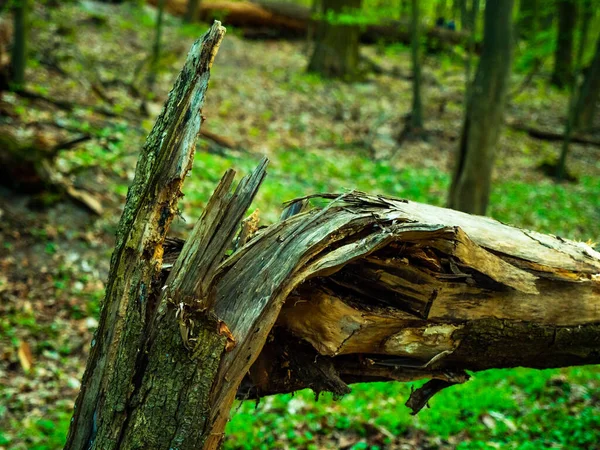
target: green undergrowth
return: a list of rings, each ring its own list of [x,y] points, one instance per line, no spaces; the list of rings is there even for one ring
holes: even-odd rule
[[[391,161],[373,161],[355,152],[321,151],[316,152],[300,149],[280,149],[272,159],[268,169],[268,174],[253,207],[259,208],[263,222],[271,223],[277,219],[284,201],[309,194],[328,192],[341,193],[355,189],[373,193],[378,193],[441,206],[445,205],[450,179],[449,174],[436,168],[421,168],[403,167]],[[558,184],[549,179],[540,181],[534,185],[512,180],[498,180],[494,183],[490,204],[489,215],[503,222],[537,231],[556,234],[570,239],[600,241],[600,211],[597,200],[600,189],[600,179],[586,176],[577,183]],[[226,170],[232,167],[238,170],[240,175],[248,173],[257,165],[258,159],[247,155],[225,157],[201,152],[196,157],[193,171],[184,188],[186,194],[183,203],[185,214],[193,220],[198,217],[216,184]]]
[[[259,403],[248,401],[240,404],[227,428],[226,449],[281,448],[336,448],[335,440],[330,439],[338,433],[355,436],[356,444],[347,448],[385,448],[420,432],[435,439],[439,446],[465,449],[500,448],[534,449],[541,448],[593,448],[600,437],[600,415],[597,410],[599,401],[600,371],[592,367],[576,367],[572,368],[540,371],[526,369],[492,370],[478,373],[467,383],[443,391],[430,401],[430,407],[412,417],[403,403],[408,399],[411,388],[422,384],[378,383],[353,385],[352,393],[337,401],[324,394],[316,402],[313,394],[307,390],[291,395],[283,395],[264,399]],[[319,444],[324,437],[328,437],[328,444]]]

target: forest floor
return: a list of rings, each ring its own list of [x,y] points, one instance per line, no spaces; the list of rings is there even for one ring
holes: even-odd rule
[[[98,217],[78,204],[49,193],[23,195],[0,187],[0,449],[59,449],[63,444],[99,311],[116,229],[139,150],[193,42],[207,27],[181,24],[177,18],[167,17],[160,70],[154,89],[149,93],[146,82],[154,22],[154,10],[86,2],[64,4],[58,8],[35,7],[27,89],[34,97],[6,93],[0,98],[1,128],[9,127],[20,136],[33,136],[36,142],[60,141],[83,135],[90,138],[77,147],[61,152],[55,162],[56,172],[101,203],[104,212]],[[447,195],[450,169],[460,132],[463,110],[464,74],[460,50],[425,55],[423,91],[427,139],[396,142],[412,103],[408,49],[401,46],[363,48],[362,52],[381,66],[383,74],[367,74],[361,83],[346,84],[306,74],[306,42],[244,41],[230,29],[215,61],[206,102],[204,128],[233,142],[234,150],[201,138],[192,174],[185,183],[181,217],[174,225],[174,234],[184,235],[195,222],[222,173],[230,166],[246,174],[265,153],[271,160],[268,176],[255,203],[265,224],[276,221],[284,201],[304,194],[360,189],[443,206]],[[403,405],[412,387],[407,384],[379,383],[355,386],[352,393],[338,401],[323,394],[317,403],[310,392],[267,398],[258,403],[237,404],[227,431],[226,448],[362,449],[367,448],[593,448],[600,439],[600,367],[578,367],[543,371],[521,369],[486,371],[467,383],[442,392],[415,418]],[[578,181],[558,185],[538,168],[556,160],[561,144],[537,140],[507,125],[500,140],[489,215],[502,221],[578,240],[600,241],[600,148],[573,144],[568,168]],[[513,90],[506,112],[508,121],[552,131],[562,131],[568,94],[549,87],[544,69],[521,89],[525,77],[523,49],[517,49]]]

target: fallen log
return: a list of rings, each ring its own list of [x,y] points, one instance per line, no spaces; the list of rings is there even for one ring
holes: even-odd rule
[[[564,141],[564,133],[560,133],[548,130],[545,130],[529,126],[516,121],[511,121],[507,124],[513,129],[524,132],[533,138],[553,142],[560,142]],[[591,136],[579,135],[573,135],[569,138],[571,142],[586,145],[590,145],[600,147],[600,139]]]
[[[83,134],[64,140],[58,140],[60,135],[37,130],[28,136],[23,131],[16,133],[12,127],[0,126],[0,184],[20,193],[31,194],[40,194],[50,192],[61,197],[67,197],[97,215],[101,215],[104,211],[101,201],[89,192],[76,188],[68,177],[63,176],[57,169],[55,163],[56,158],[61,151],[66,151],[74,148],[81,143],[90,140],[91,136]]]
[[[434,378],[453,384],[468,379],[464,371],[521,366],[543,368],[598,363],[600,359],[600,254],[585,244],[511,227],[493,220],[418,203],[360,193],[351,193],[339,196],[329,195],[333,202],[324,209],[307,212],[258,232],[254,239],[222,264],[222,279],[215,290],[231,291],[220,284],[252,287],[252,280],[277,280],[280,270],[291,285],[276,287],[290,293],[283,304],[270,339],[237,394],[240,398],[251,398],[309,387],[341,394],[348,391],[348,382]],[[234,337],[237,330],[228,322]],[[269,269],[252,261],[262,261]],[[296,252],[306,254],[297,260]],[[289,350],[304,348],[303,353]]]
[[[242,221],[266,174],[266,159],[233,189],[234,171],[226,172],[186,242],[166,239],[186,174],[190,170],[201,123],[201,111],[213,60],[225,31],[218,22],[195,45],[142,151],[120,224],[102,311],[65,448],[219,449],[234,398],[257,397],[309,387],[318,392],[325,390],[340,395],[349,392],[350,382],[432,378],[406,402],[416,413],[438,390],[468,380],[467,370],[520,366],[539,368],[600,363],[600,255],[586,244],[515,228],[490,219],[399,199],[356,192],[311,196],[291,202],[283,221],[259,229],[256,213]],[[330,201],[325,207],[292,214],[314,196]]]
[[[272,38],[296,38],[301,39],[306,37],[312,14],[310,8],[286,1],[258,0],[254,2],[244,1],[219,0],[211,2],[202,2],[199,9],[197,18],[207,23],[217,19],[226,24],[243,29],[244,37],[257,39]],[[408,22],[389,20],[379,24],[367,25],[361,32],[361,42],[368,44],[381,42],[410,44],[410,31]],[[424,33],[428,41],[428,47],[432,48],[444,45],[467,45],[469,34],[439,27],[429,27]],[[172,14],[184,17],[187,10],[187,0],[167,0],[166,8]],[[148,0],[149,4],[156,5],[158,0]]]

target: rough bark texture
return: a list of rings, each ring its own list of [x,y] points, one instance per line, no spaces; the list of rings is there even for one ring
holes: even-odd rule
[[[570,84],[573,74],[573,51],[574,33],[577,20],[577,8],[575,0],[558,0],[556,8],[557,8],[558,27],[557,41],[554,60],[554,67],[551,82],[558,87],[564,87]]]
[[[141,152],[134,181],[129,190],[125,209],[118,228],[116,246],[112,256],[111,269],[99,325],[91,350],[65,448],[70,449],[98,448],[107,449],[119,448],[128,426],[131,412],[137,406],[132,402],[139,383],[144,355],[141,351],[157,304],[157,282],[161,278],[162,244],[177,209],[176,203],[181,194],[182,183],[191,167],[201,120],[200,113],[208,83],[210,67],[225,31],[217,22],[206,35],[195,43],[160,115]]]
[[[449,207],[467,212],[485,215],[489,198],[492,172],[495,156],[495,149],[503,119],[504,106],[508,85],[512,53],[512,0],[505,0],[486,3],[483,48],[468,104],[457,156],[457,160],[449,196]]]
[[[319,23],[317,31],[314,50],[307,70],[329,77],[339,78],[350,81],[358,78],[359,48],[359,25],[343,25],[335,23],[337,19],[336,15],[344,12],[358,14],[361,0],[321,0],[321,13],[324,17]],[[328,12],[334,12],[333,23],[328,19]]]
[[[232,195],[231,188],[234,178],[234,171],[227,172],[213,195],[164,285],[158,311],[153,321],[145,347],[145,355],[139,371],[142,378],[132,402],[135,406],[130,413],[130,418],[119,448],[136,449],[162,449],[167,448],[190,449],[218,447],[222,438],[223,428],[212,420],[211,413],[222,408],[228,412],[235,397],[227,403],[220,401],[214,404],[220,378],[219,365],[226,351],[231,351],[236,343],[228,327],[227,316],[219,313],[217,306],[222,299],[214,296],[212,285],[216,271],[229,249],[242,219],[265,175],[266,160],[254,173],[241,181]],[[236,380],[235,372],[226,372],[229,379]],[[246,309],[237,309],[236,314]]]
[[[600,101],[600,37],[597,42],[594,57],[590,65],[585,71],[584,81],[580,88],[576,110],[575,128],[582,131],[592,128],[595,119],[597,119],[598,104]]]

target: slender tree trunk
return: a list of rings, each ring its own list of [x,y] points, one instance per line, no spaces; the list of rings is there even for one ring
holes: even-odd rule
[[[578,97],[578,103],[576,109],[576,117],[574,121],[575,128],[580,131],[585,131],[590,129],[593,125],[594,119],[598,110],[598,103],[600,100],[600,36],[597,42],[594,56],[589,67],[585,69],[584,81],[582,83]]]
[[[527,40],[531,39],[538,32],[539,8],[539,0],[520,0],[519,4],[518,25],[519,36]]]
[[[593,108],[598,100],[598,92],[600,92],[600,81],[596,81],[596,98],[591,90],[584,91],[584,86],[589,78],[585,77],[583,83],[580,87],[578,84],[583,66],[583,57],[585,49],[590,19],[592,13],[589,0],[583,0],[581,12],[581,34],[578,46],[574,73],[570,85],[570,96],[564,133],[564,138],[562,143],[560,156],[557,164],[556,177],[558,181],[562,181],[565,177],[567,170],[566,166],[569,149],[573,133],[577,130],[577,125],[579,121],[580,110],[591,107]],[[599,77],[600,73],[592,73],[592,77]],[[593,68],[589,69],[593,72]]]
[[[321,12],[323,16],[319,24],[314,51],[308,66],[308,71],[318,73],[326,77],[338,78],[348,81],[352,81],[358,77],[359,47],[360,28],[355,25],[343,25],[336,23],[338,14],[344,11],[357,13],[361,5],[361,0],[322,0],[321,5]],[[328,13],[333,12],[333,17],[328,17]]]
[[[18,89],[22,88],[25,82],[25,71],[27,60],[27,45],[28,23],[28,8],[29,10],[28,0],[17,0],[13,7],[14,29],[14,36],[11,59],[11,82],[14,89]]]
[[[557,4],[558,26],[557,42],[556,46],[554,62],[554,68],[551,83],[558,87],[563,87],[568,86],[573,76],[573,51],[574,33],[577,21],[577,9],[575,0],[559,0]]]
[[[316,28],[315,17],[317,13],[320,9],[320,0],[312,0],[311,2],[310,15],[310,19],[307,24],[306,43],[306,47],[305,52],[308,56],[312,43],[314,41],[315,37]]]
[[[575,77],[571,84],[571,91],[568,105],[567,116],[564,132],[564,138],[562,142],[560,155],[556,170],[556,177],[558,181],[562,181],[565,177],[566,171],[566,163],[572,136],[576,114],[576,109],[578,89],[576,83],[576,79]]]
[[[492,172],[495,156],[495,150],[503,120],[503,113],[511,65],[512,41],[513,26],[512,21],[513,0],[504,0],[492,2],[486,2],[483,49],[466,112],[448,203],[451,208],[482,215],[486,212],[489,198]]]
[[[420,50],[420,23],[419,4],[418,0],[412,0],[411,33],[411,48],[413,75],[413,96],[411,122],[411,130],[416,131],[421,130],[423,127],[422,106],[421,97],[421,73]]]
[[[471,10],[469,13],[469,20],[467,24],[467,30],[470,34],[465,61],[465,110],[466,112],[471,89],[471,71],[473,55],[475,51],[475,42],[477,18],[479,11],[479,0],[472,0],[472,5]]]
[[[405,16],[409,14],[409,10],[410,6],[409,0],[400,0],[400,19],[404,18]],[[445,3],[445,0],[440,0]]]
[[[189,23],[193,22],[197,19],[199,10],[200,2],[200,0],[188,0],[187,8],[185,17],[184,18],[185,22]]]
[[[588,43],[589,31],[589,26],[594,14],[593,6],[591,0],[582,0],[581,4],[580,23],[580,36],[577,53],[576,62],[576,66],[580,71],[584,66],[584,55]]]
[[[460,31],[464,31],[469,29],[469,22],[468,11],[467,0],[460,0],[459,2],[460,14]]]
[[[161,48],[162,33],[164,10],[166,0],[158,0],[157,9],[157,19],[155,33],[155,40],[153,46],[152,61],[151,59],[150,70],[148,76],[148,88],[151,93],[153,91],[156,80],[159,67]]]

